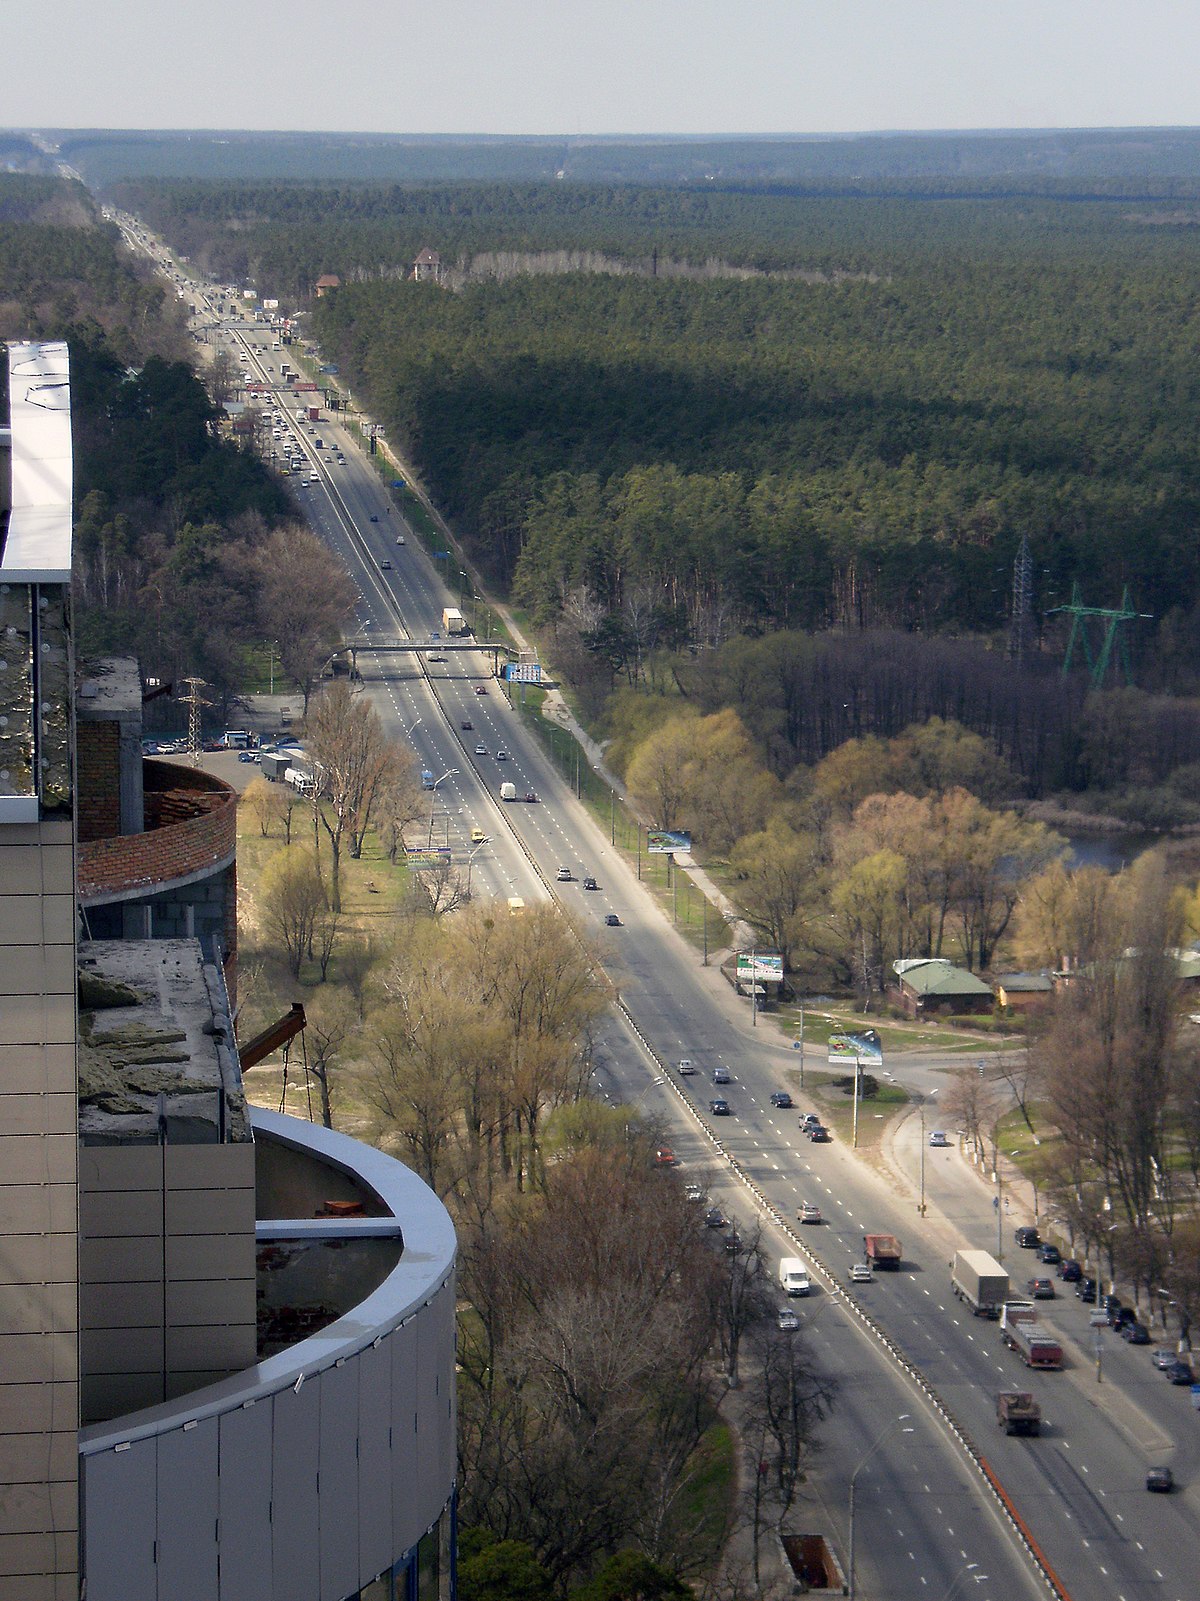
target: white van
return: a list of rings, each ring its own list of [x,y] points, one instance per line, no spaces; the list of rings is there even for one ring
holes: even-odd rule
[[[800,1258],[784,1258],[780,1260],[779,1277],[781,1285],[787,1295],[806,1297],[811,1293],[811,1281],[805,1263]]]
[[[501,784],[499,791],[499,796],[502,801],[515,801],[517,798],[517,791],[515,783],[510,782],[506,782]]]

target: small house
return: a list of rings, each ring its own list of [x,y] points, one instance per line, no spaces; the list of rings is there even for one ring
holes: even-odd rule
[[[894,997],[910,1016],[949,1014],[986,1014],[992,1011],[994,999],[991,987],[975,975],[943,958],[899,959],[892,964],[898,982]]]
[[[324,274],[317,279],[315,286],[315,293],[317,298],[321,298],[326,294],[340,287],[341,281],[339,276],[335,274]]]
[[[1018,973],[998,974],[993,980],[992,988],[997,1004],[1009,1012],[1023,1012],[1041,1009],[1048,1005],[1055,991],[1054,979],[1047,973]]]
[[[444,267],[439,253],[429,248],[423,248],[413,263],[412,276],[416,282],[429,281],[442,283],[444,275]]]

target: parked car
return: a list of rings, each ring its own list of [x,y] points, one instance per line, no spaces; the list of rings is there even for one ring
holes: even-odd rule
[[[1154,1350],[1151,1360],[1156,1369],[1164,1372],[1171,1368],[1178,1359],[1178,1352],[1172,1347],[1159,1347]]]
[[[1149,1330],[1142,1324],[1134,1322],[1122,1325],[1119,1331],[1122,1338],[1131,1345],[1143,1346],[1151,1344],[1151,1335]]]
[[[803,1129],[820,1125],[820,1117],[814,1112],[810,1111],[803,1114],[800,1120],[800,1127]]]
[[[1058,1269],[1059,1276],[1064,1282],[1073,1283],[1078,1283],[1083,1276],[1081,1264],[1075,1259],[1064,1258],[1060,1261]]]
[[[928,1142],[930,1147],[935,1148],[944,1148],[948,1147],[950,1143],[945,1132],[940,1130],[935,1130],[930,1133]]]
[[[1038,1248],[1038,1258],[1047,1265],[1058,1265],[1061,1261],[1061,1254],[1058,1248],[1052,1244],[1044,1242]]]
[[[872,1282],[873,1278],[872,1269],[868,1263],[856,1262],[850,1266],[850,1279],[852,1283]]]
[[[725,1250],[728,1254],[735,1255],[742,1249],[742,1238],[739,1232],[735,1228],[725,1236],[724,1243]]]
[[[1019,1247],[1027,1249],[1035,1249],[1041,1244],[1038,1228],[1031,1226],[1018,1226],[1015,1231],[1015,1240]]]
[[[1047,1278],[1033,1278],[1027,1281],[1026,1290],[1031,1299],[1056,1299],[1056,1293],[1052,1279]]]
[[[796,1332],[801,1326],[801,1320],[795,1310],[789,1307],[785,1307],[779,1310],[777,1320],[779,1330],[785,1332]]]
[[[785,1091],[776,1091],[771,1094],[770,1099],[771,1106],[778,1109],[791,1109],[793,1106],[793,1101],[789,1093]]]
[[[798,1221],[803,1224],[821,1224],[823,1220],[821,1209],[814,1203],[803,1203],[798,1210]]]
[[[1172,1470],[1166,1466],[1156,1466],[1149,1469],[1146,1476],[1146,1489],[1151,1492],[1170,1493],[1173,1489],[1174,1482]]]
[[[704,1220],[706,1228],[722,1228],[726,1227],[726,1221],[719,1206],[707,1209]]]
[[[1112,1327],[1119,1332],[1129,1325],[1136,1325],[1139,1320],[1135,1308],[1128,1306],[1120,1306],[1115,1309],[1109,1309],[1109,1316]]]
[[[1076,1295],[1083,1303],[1088,1304],[1094,1303],[1096,1299],[1096,1281],[1088,1277],[1083,1277],[1076,1283]]]
[[[1094,1307],[1089,1314],[1088,1323],[1089,1328],[1103,1328],[1108,1326],[1108,1315],[1101,1307]]]
[[[1166,1371],[1166,1375],[1173,1386],[1191,1385],[1194,1381],[1194,1372],[1190,1364],[1177,1359]]]
[[[621,926],[621,920],[617,914],[611,912],[605,915],[605,925],[609,927],[617,927]]]
[[[722,1066],[718,1066],[713,1069],[712,1076],[712,1082],[715,1084],[728,1084],[732,1082],[731,1075],[727,1067]]]
[[[679,1061],[677,1065],[678,1072],[683,1076],[688,1076],[693,1075],[696,1071],[694,1064],[690,1059],[684,1058]]]
[[[710,1100],[710,1113],[715,1116],[725,1116],[730,1115],[730,1106],[726,1099],[717,1097]]]
[[[831,1137],[827,1128],[822,1125],[818,1124],[808,1128],[808,1136],[813,1143],[827,1143],[831,1142]]]

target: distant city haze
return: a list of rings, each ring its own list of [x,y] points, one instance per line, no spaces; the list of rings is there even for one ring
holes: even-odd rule
[[[519,134],[850,132],[876,130],[1176,126],[1200,123],[1200,7],[1192,0],[874,0],[484,0],[294,0],[286,6],[258,7],[217,0],[186,10],[154,0],[123,0],[115,7],[65,0],[48,9],[22,0],[0,0],[0,30],[7,64],[1,121],[9,127],[169,128]]]

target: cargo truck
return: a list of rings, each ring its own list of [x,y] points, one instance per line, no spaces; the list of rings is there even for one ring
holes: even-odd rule
[[[952,1287],[956,1296],[970,1307],[974,1315],[994,1319],[999,1318],[1002,1306],[1010,1288],[1009,1275],[999,1263],[986,1252],[979,1250],[961,1250],[956,1252],[952,1267]]]
[[[1007,1321],[1002,1330],[1002,1339],[1007,1346],[1019,1355],[1028,1367],[1045,1370],[1057,1370],[1063,1366],[1063,1353],[1061,1345],[1057,1340],[1034,1325],[1019,1321]]]
[[[902,1257],[901,1244],[897,1237],[887,1234],[865,1234],[863,1242],[866,1259],[875,1271],[898,1270]]]
[[[443,610],[442,617],[442,625],[447,636],[455,636],[465,634],[467,630],[465,618],[458,608],[448,607]]]
[[[1025,1392],[1003,1392],[997,1395],[997,1417],[999,1426],[1003,1427],[1007,1435],[1022,1435],[1035,1436],[1040,1435],[1041,1407],[1032,1394]]]

